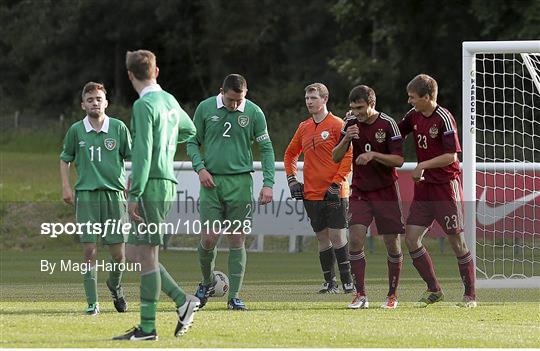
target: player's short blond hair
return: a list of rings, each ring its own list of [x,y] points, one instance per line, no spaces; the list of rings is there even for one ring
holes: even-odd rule
[[[410,81],[407,86],[407,92],[412,92],[416,93],[419,97],[423,97],[427,95],[429,96],[430,100],[435,101],[437,100],[438,90],[438,85],[435,79],[430,76],[426,74],[419,74]]]
[[[304,89],[307,94],[307,92],[316,91],[319,95],[319,96],[323,98],[325,97],[329,97],[329,91],[327,87],[324,84],[320,83],[312,83],[305,87],[305,89]]]
[[[101,83],[91,82],[89,82],[85,84],[82,90],[81,99],[84,100],[85,93],[86,94],[95,91],[99,91],[101,90],[106,95],[107,93],[105,88],[103,84]]]
[[[147,80],[155,78],[156,60],[156,56],[151,51],[145,50],[137,50],[135,51],[127,51],[126,56],[126,68],[134,75],[136,79],[141,80]]]

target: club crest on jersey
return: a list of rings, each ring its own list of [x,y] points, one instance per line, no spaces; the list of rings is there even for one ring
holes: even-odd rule
[[[238,123],[242,128],[246,127],[249,123],[249,117],[245,115],[240,115],[238,118]]]
[[[104,142],[105,148],[110,151],[114,150],[114,149],[116,146],[116,141],[115,139],[107,138],[109,139],[105,139]]]
[[[429,129],[429,133],[432,138],[436,138],[439,132],[437,127],[438,126],[434,125]]]
[[[323,140],[326,140],[329,136],[331,134],[327,131],[322,131],[320,135]]]
[[[378,129],[376,133],[375,132],[375,137],[377,141],[377,142],[382,143],[384,142],[386,138],[386,134],[384,130],[382,129]]]

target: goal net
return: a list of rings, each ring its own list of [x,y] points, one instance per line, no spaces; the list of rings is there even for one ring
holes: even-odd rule
[[[540,59],[540,41],[516,41],[512,42],[464,42],[463,47],[463,97],[464,189],[467,216],[466,235],[469,246],[475,253],[477,286],[499,288],[540,287]]]

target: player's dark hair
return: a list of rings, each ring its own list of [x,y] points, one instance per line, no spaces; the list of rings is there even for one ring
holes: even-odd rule
[[[101,83],[91,82],[89,82],[84,85],[81,96],[82,100],[84,100],[84,95],[90,92],[102,90],[100,91],[103,91],[105,95],[107,94],[106,90],[103,84]]]
[[[351,91],[349,95],[349,102],[354,102],[365,101],[368,105],[375,106],[376,102],[376,95],[374,90],[368,86],[364,85],[361,85],[354,87]]]
[[[139,50],[135,51],[126,51],[126,67],[128,71],[132,72],[136,79],[141,80],[147,80],[155,78],[156,56],[151,51],[145,50]]]
[[[225,77],[224,81],[222,86],[223,92],[227,92],[227,91],[232,89],[233,91],[237,93],[241,93],[246,90],[247,90],[247,84],[246,80],[242,75],[238,74],[229,74],[229,75]]]
[[[437,100],[438,90],[438,85],[435,79],[430,76],[426,74],[419,74],[410,81],[407,86],[407,92],[412,92],[416,93],[419,97],[423,97],[427,95],[429,96],[430,100],[435,101]]]

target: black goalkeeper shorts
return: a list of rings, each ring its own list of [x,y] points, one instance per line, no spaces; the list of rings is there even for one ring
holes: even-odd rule
[[[347,228],[348,224],[348,198],[340,199],[340,205],[337,207],[328,206],[327,201],[321,200],[304,200],[304,205],[312,227],[314,232],[319,232],[327,228],[336,229],[340,229]]]

